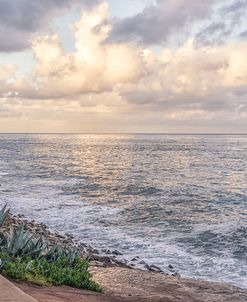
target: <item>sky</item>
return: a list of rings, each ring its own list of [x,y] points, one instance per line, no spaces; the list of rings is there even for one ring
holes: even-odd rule
[[[247,133],[247,0],[241,0],[108,0],[0,0],[0,132],[75,133]]]

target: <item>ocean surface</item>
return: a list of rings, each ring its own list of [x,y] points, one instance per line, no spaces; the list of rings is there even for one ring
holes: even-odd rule
[[[27,218],[46,223],[54,230],[71,233],[77,238],[100,249],[120,250],[128,260],[138,255],[150,264],[154,264],[166,269],[170,263],[182,276],[224,282],[247,289],[247,136],[212,135],[47,135],[1,134],[0,139],[0,205],[8,202],[15,214],[24,214]]]

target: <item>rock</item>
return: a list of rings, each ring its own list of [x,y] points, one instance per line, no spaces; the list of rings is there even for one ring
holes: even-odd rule
[[[151,271],[161,273],[163,273],[163,270],[157,266],[155,265],[150,265],[149,267]]]
[[[68,240],[63,240],[64,245],[65,244],[69,244],[71,242]]]
[[[58,245],[66,249],[70,248],[78,250],[82,257],[86,258],[93,264],[97,265],[101,267],[117,267],[133,269],[133,268],[138,267],[138,263],[143,269],[145,268],[150,271],[155,272],[160,272],[161,270],[157,267],[150,265],[148,265],[145,261],[141,260],[139,256],[135,256],[130,262],[124,259],[119,259],[123,254],[117,250],[111,251],[108,249],[100,250],[96,249],[89,245],[81,242],[73,237],[71,234],[66,233],[65,236],[57,232],[51,232],[46,225],[42,223],[40,224],[36,223],[34,220],[30,221],[23,219],[24,215],[18,215],[21,217],[14,216],[10,214],[8,219],[5,224],[4,228],[8,233],[11,225],[17,227],[23,224],[28,231],[36,237],[41,237],[43,241],[48,241],[48,246],[53,247],[54,245]]]
[[[100,253],[97,249],[93,249],[91,252],[94,254],[99,255]]]
[[[146,263],[145,262],[144,266],[148,271],[152,271],[152,270],[148,264]]]
[[[102,250],[102,252],[108,255],[112,254],[111,253],[111,251],[107,249],[103,249],[105,250]]]
[[[178,278],[181,278],[181,275],[177,272],[176,272],[171,275]]]
[[[45,229],[49,228],[43,223],[41,223],[40,226],[41,228]]]
[[[117,256],[121,256],[124,255],[120,252],[116,250],[115,250],[111,253]]]
[[[90,264],[91,266],[100,267],[104,267],[104,264],[102,262],[96,261],[91,261]]]

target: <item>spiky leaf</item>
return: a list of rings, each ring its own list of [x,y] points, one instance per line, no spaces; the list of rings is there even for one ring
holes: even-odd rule
[[[0,210],[0,226],[1,228],[4,223],[10,211],[10,208],[7,208],[7,204],[3,205],[5,206]]]

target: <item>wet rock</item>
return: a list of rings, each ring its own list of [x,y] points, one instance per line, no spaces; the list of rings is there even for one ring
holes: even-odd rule
[[[107,249],[103,249],[105,250],[102,250],[102,252],[108,255],[112,254],[111,253],[111,251]]]
[[[150,264],[149,269],[153,272],[163,273],[163,270],[157,266],[155,265],[151,265]]]
[[[60,239],[65,239],[64,236],[56,232],[55,234],[54,232],[55,237],[56,237]]]
[[[64,245],[65,244],[69,244],[71,242],[68,240],[63,240]]]
[[[98,255],[100,254],[99,250],[95,249],[94,250],[93,248],[92,253]]]
[[[181,276],[178,272],[176,272],[171,275],[178,278],[182,277]]]
[[[123,254],[120,252],[116,250],[115,250],[111,253],[114,255],[118,256],[122,256]]]

